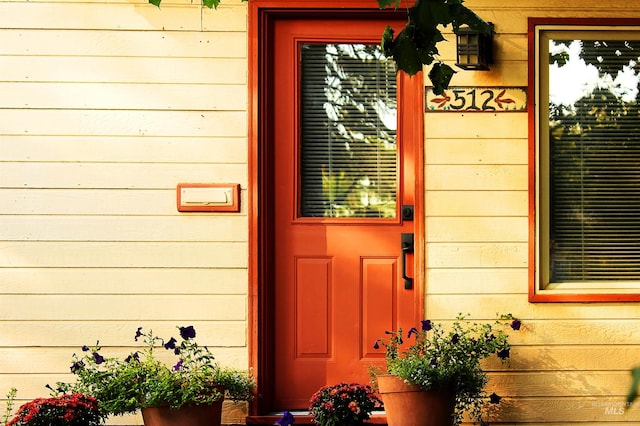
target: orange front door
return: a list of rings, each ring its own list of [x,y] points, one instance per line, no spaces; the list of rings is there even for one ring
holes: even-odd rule
[[[368,383],[370,365],[381,365],[384,354],[373,349],[374,341],[388,330],[415,326],[420,314],[421,294],[415,271],[416,257],[408,240],[415,231],[411,208],[419,214],[422,210],[416,192],[421,186],[415,170],[422,165],[420,153],[421,77],[396,76],[394,65],[380,56],[377,45],[388,19],[288,19],[277,21],[274,27],[272,98],[271,102],[273,166],[273,260],[275,264],[273,280],[273,410],[306,409],[311,395],[321,386],[346,381]],[[403,233],[405,240],[405,257],[402,249]]]

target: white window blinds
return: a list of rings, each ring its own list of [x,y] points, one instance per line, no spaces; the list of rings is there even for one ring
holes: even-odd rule
[[[549,58],[548,83],[548,120],[547,154],[542,158],[549,162],[542,167],[548,174],[548,200],[545,207],[548,215],[549,280],[554,283],[586,281],[640,280],[640,111],[638,107],[640,42],[620,32],[596,32],[591,35],[574,38],[553,37],[548,40]]]
[[[299,211],[302,217],[380,218],[394,217],[396,210],[397,162],[396,135],[396,65],[381,54],[379,46],[356,44],[340,44],[306,43],[301,46],[301,130],[300,151],[301,191]]]

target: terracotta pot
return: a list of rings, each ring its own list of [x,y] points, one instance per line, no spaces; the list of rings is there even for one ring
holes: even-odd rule
[[[446,389],[423,391],[416,386],[410,385],[395,376],[387,375],[382,375],[377,377],[379,392],[383,400],[388,426],[451,426],[455,400],[453,391]]]
[[[178,409],[172,409],[168,407],[150,407],[142,409],[143,422],[145,426],[221,426],[222,402],[224,401],[221,399],[209,405],[184,406]]]

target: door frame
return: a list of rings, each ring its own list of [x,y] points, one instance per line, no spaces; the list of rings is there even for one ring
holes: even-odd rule
[[[271,95],[269,83],[274,77],[272,58],[267,53],[273,40],[273,28],[275,20],[303,18],[346,18],[361,19],[406,16],[406,7],[395,10],[379,10],[375,0],[249,0],[248,37],[248,224],[248,349],[249,365],[256,378],[258,397],[250,404],[249,415],[255,417],[267,415],[272,407],[274,359],[271,343],[274,339],[274,293],[269,289],[274,277],[274,225],[273,151],[271,147],[275,132],[269,101]],[[404,138],[415,142],[415,163],[413,167],[415,178],[414,222],[415,240],[414,265],[414,280],[416,323],[422,318],[424,307],[424,278],[425,272],[424,233],[424,86],[422,72],[410,78],[404,75],[402,83],[408,85],[407,96],[400,97],[403,112],[399,120],[407,120]]]

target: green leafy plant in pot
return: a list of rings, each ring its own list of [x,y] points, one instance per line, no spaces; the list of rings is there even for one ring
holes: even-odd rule
[[[135,412],[142,408],[145,424],[149,424],[146,409],[158,406],[174,417],[179,408],[200,407],[197,411],[203,411],[205,407],[213,407],[213,411],[200,415],[208,418],[215,416],[219,425],[222,400],[226,398],[236,401],[251,399],[255,388],[255,379],[247,372],[221,366],[215,361],[214,357],[207,347],[198,345],[195,341],[196,332],[193,326],[178,327],[180,337],[180,341],[172,337],[166,340],[154,335],[152,331],[144,332],[141,326],[136,330],[134,341],[144,341],[144,349],[130,353],[125,359],[102,356],[102,348],[98,341],[94,347],[82,346],[83,356],[73,355],[71,371],[78,379],[73,383],[57,383],[58,390],[68,392],[79,392],[93,396],[97,399],[102,412],[110,415],[118,415]],[[170,362],[163,362],[157,355],[158,350],[172,351],[176,358]]]
[[[375,349],[386,348],[386,372],[394,381],[393,386],[406,386],[412,391],[430,392],[441,400],[433,404],[433,408],[446,406],[450,409],[443,416],[440,424],[450,424],[457,425],[461,423],[464,412],[468,412],[472,419],[482,424],[484,414],[490,404],[499,404],[501,397],[494,393],[488,395],[484,389],[488,379],[480,361],[495,355],[505,363],[509,358],[511,347],[508,340],[508,330],[519,330],[522,322],[510,315],[500,315],[494,322],[482,324],[468,320],[461,314],[446,330],[443,325],[427,320],[423,320],[420,328],[411,328],[404,336],[402,330],[387,331],[388,338],[377,340],[374,345]],[[394,423],[395,417],[390,401],[390,397],[396,398],[398,393],[397,387],[387,392],[383,387],[382,379],[388,378],[374,371],[372,376],[381,393],[390,426]],[[415,425],[430,424],[417,420],[409,420]],[[408,420],[403,420],[402,426],[409,426]]]

